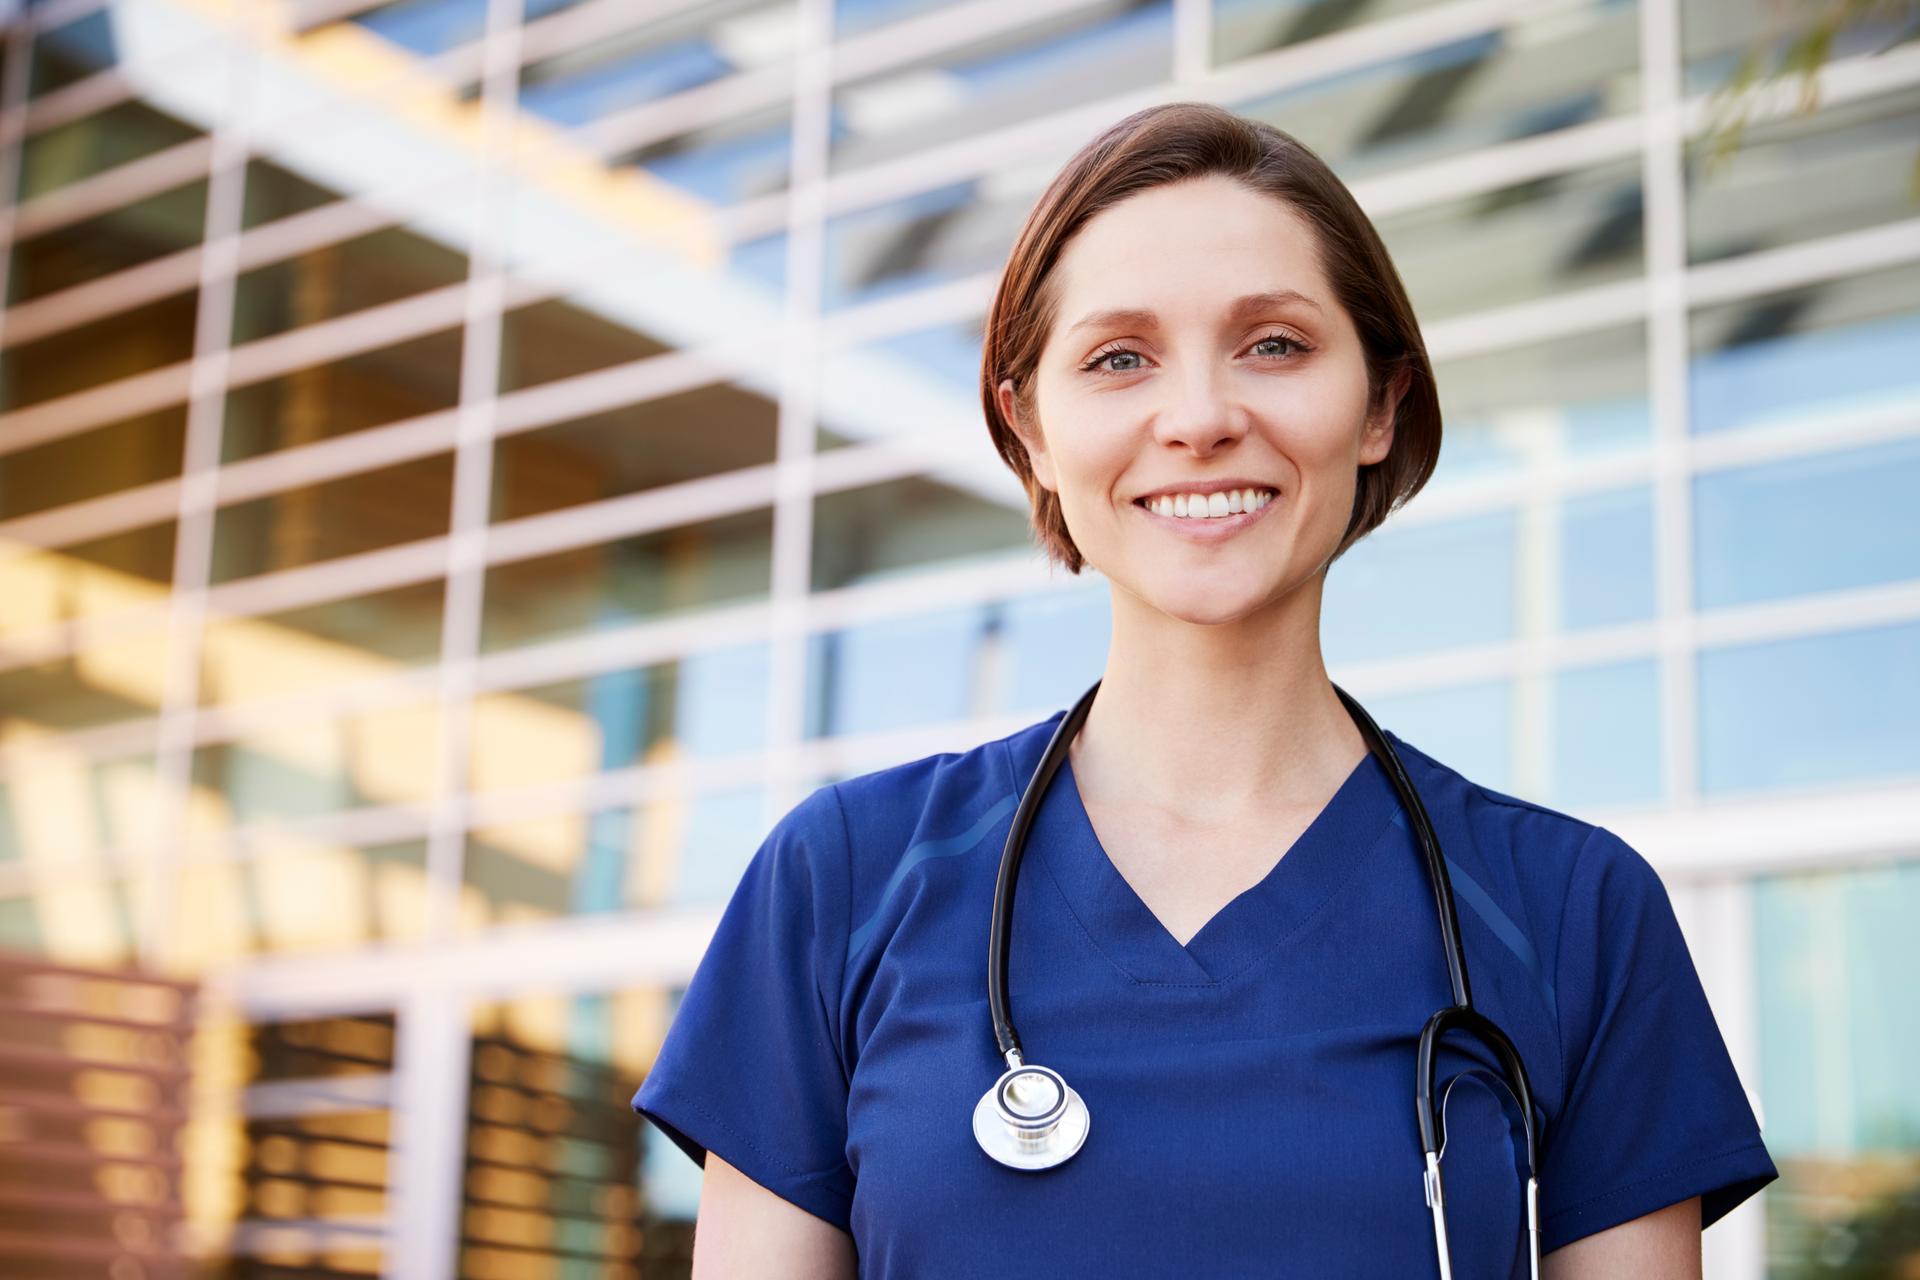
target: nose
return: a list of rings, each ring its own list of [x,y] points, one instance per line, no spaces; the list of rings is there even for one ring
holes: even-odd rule
[[[1248,417],[1225,391],[1226,376],[1204,361],[1199,367],[1191,368],[1180,378],[1163,380],[1163,384],[1174,389],[1156,417],[1155,436],[1160,444],[1188,448],[1196,456],[1204,457],[1245,435],[1248,429]]]

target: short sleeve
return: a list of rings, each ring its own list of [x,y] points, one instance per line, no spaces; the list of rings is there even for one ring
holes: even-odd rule
[[[1611,831],[1596,826],[1576,860],[1564,908],[1556,968],[1562,1057],[1567,1075],[1560,1116],[1548,1121],[1540,1160],[1543,1252],[1699,1195],[1704,1229],[1778,1176],[1697,974],[1664,885],[1645,859]]]
[[[846,828],[837,793],[829,786],[818,789],[780,820],[751,859],[684,994],[653,1066],[631,1104],[703,1168],[709,1150],[770,1191],[844,1230],[849,1228],[854,1179],[845,1156],[848,1076],[839,1043],[839,1000],[849,909]]]

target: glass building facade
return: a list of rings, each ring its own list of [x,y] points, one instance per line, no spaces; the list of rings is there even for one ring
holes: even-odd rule
[[[981,321],[1015,230],[1060,163],[1105,124],[1152,101],[1202,98],[1279,125],[1322,154],[1376,219],[1434,354],[1448,439],[1429,489],[1332,570],[1323,625],[1329,668],[1386,726],[1481,783],[1607,824],[1662,871],[1783,1178],[1706,1235],[1711,1278],[1895,1275],[1920,1249],[1920,395],[1920,45],[1871,22],[1841,33],[1807,109],[1784,89],[1721,162],[1705,154],[1715,99],[1746,53],[1784,48],[1783,10],[1731,0],[656,0],[43,0],[13,10],[0,70],[0,944],[50,968],[140,971],[199,989],[189,1119],[157,1177],[183,1250],[210,1276],[684,1276],[699,1171],[626,1111],[731,886],[773,821],[820,783],[1003,734],[1066,706],[1101,670],[1108,635],[1106,586],[1047,568],[980,418]]]

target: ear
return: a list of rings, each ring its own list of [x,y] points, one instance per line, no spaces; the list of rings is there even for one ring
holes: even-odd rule
[[[1394,437],[1394,423],[1398,406],[1410,384],[1411,370],[1403,366],[1397,372],[1380,404],[1369,416],[1363,432],[1358,462],[1363,466],[1383,461],[1390,452]]]
[[[1043,488],[1057,493],[1053,462],[1037,423],[1021,420],[1012,379],[1003,379],[996,389],[996,397],[1002,417],[1009,423],[1025,447],[1036,479]]]

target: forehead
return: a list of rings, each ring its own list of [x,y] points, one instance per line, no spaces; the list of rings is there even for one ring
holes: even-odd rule
[[[1285,202],[1217,174],[1139,192],[1090,219],[1067,244],[1056,267],[1062,304],[1061,324],[1090,308],[1153,306],[1156,298],[1235,297],[1252,289],[1297,289],[1330,308],[1333,302],[1321,267],[1317,236],[1308,221]]]

